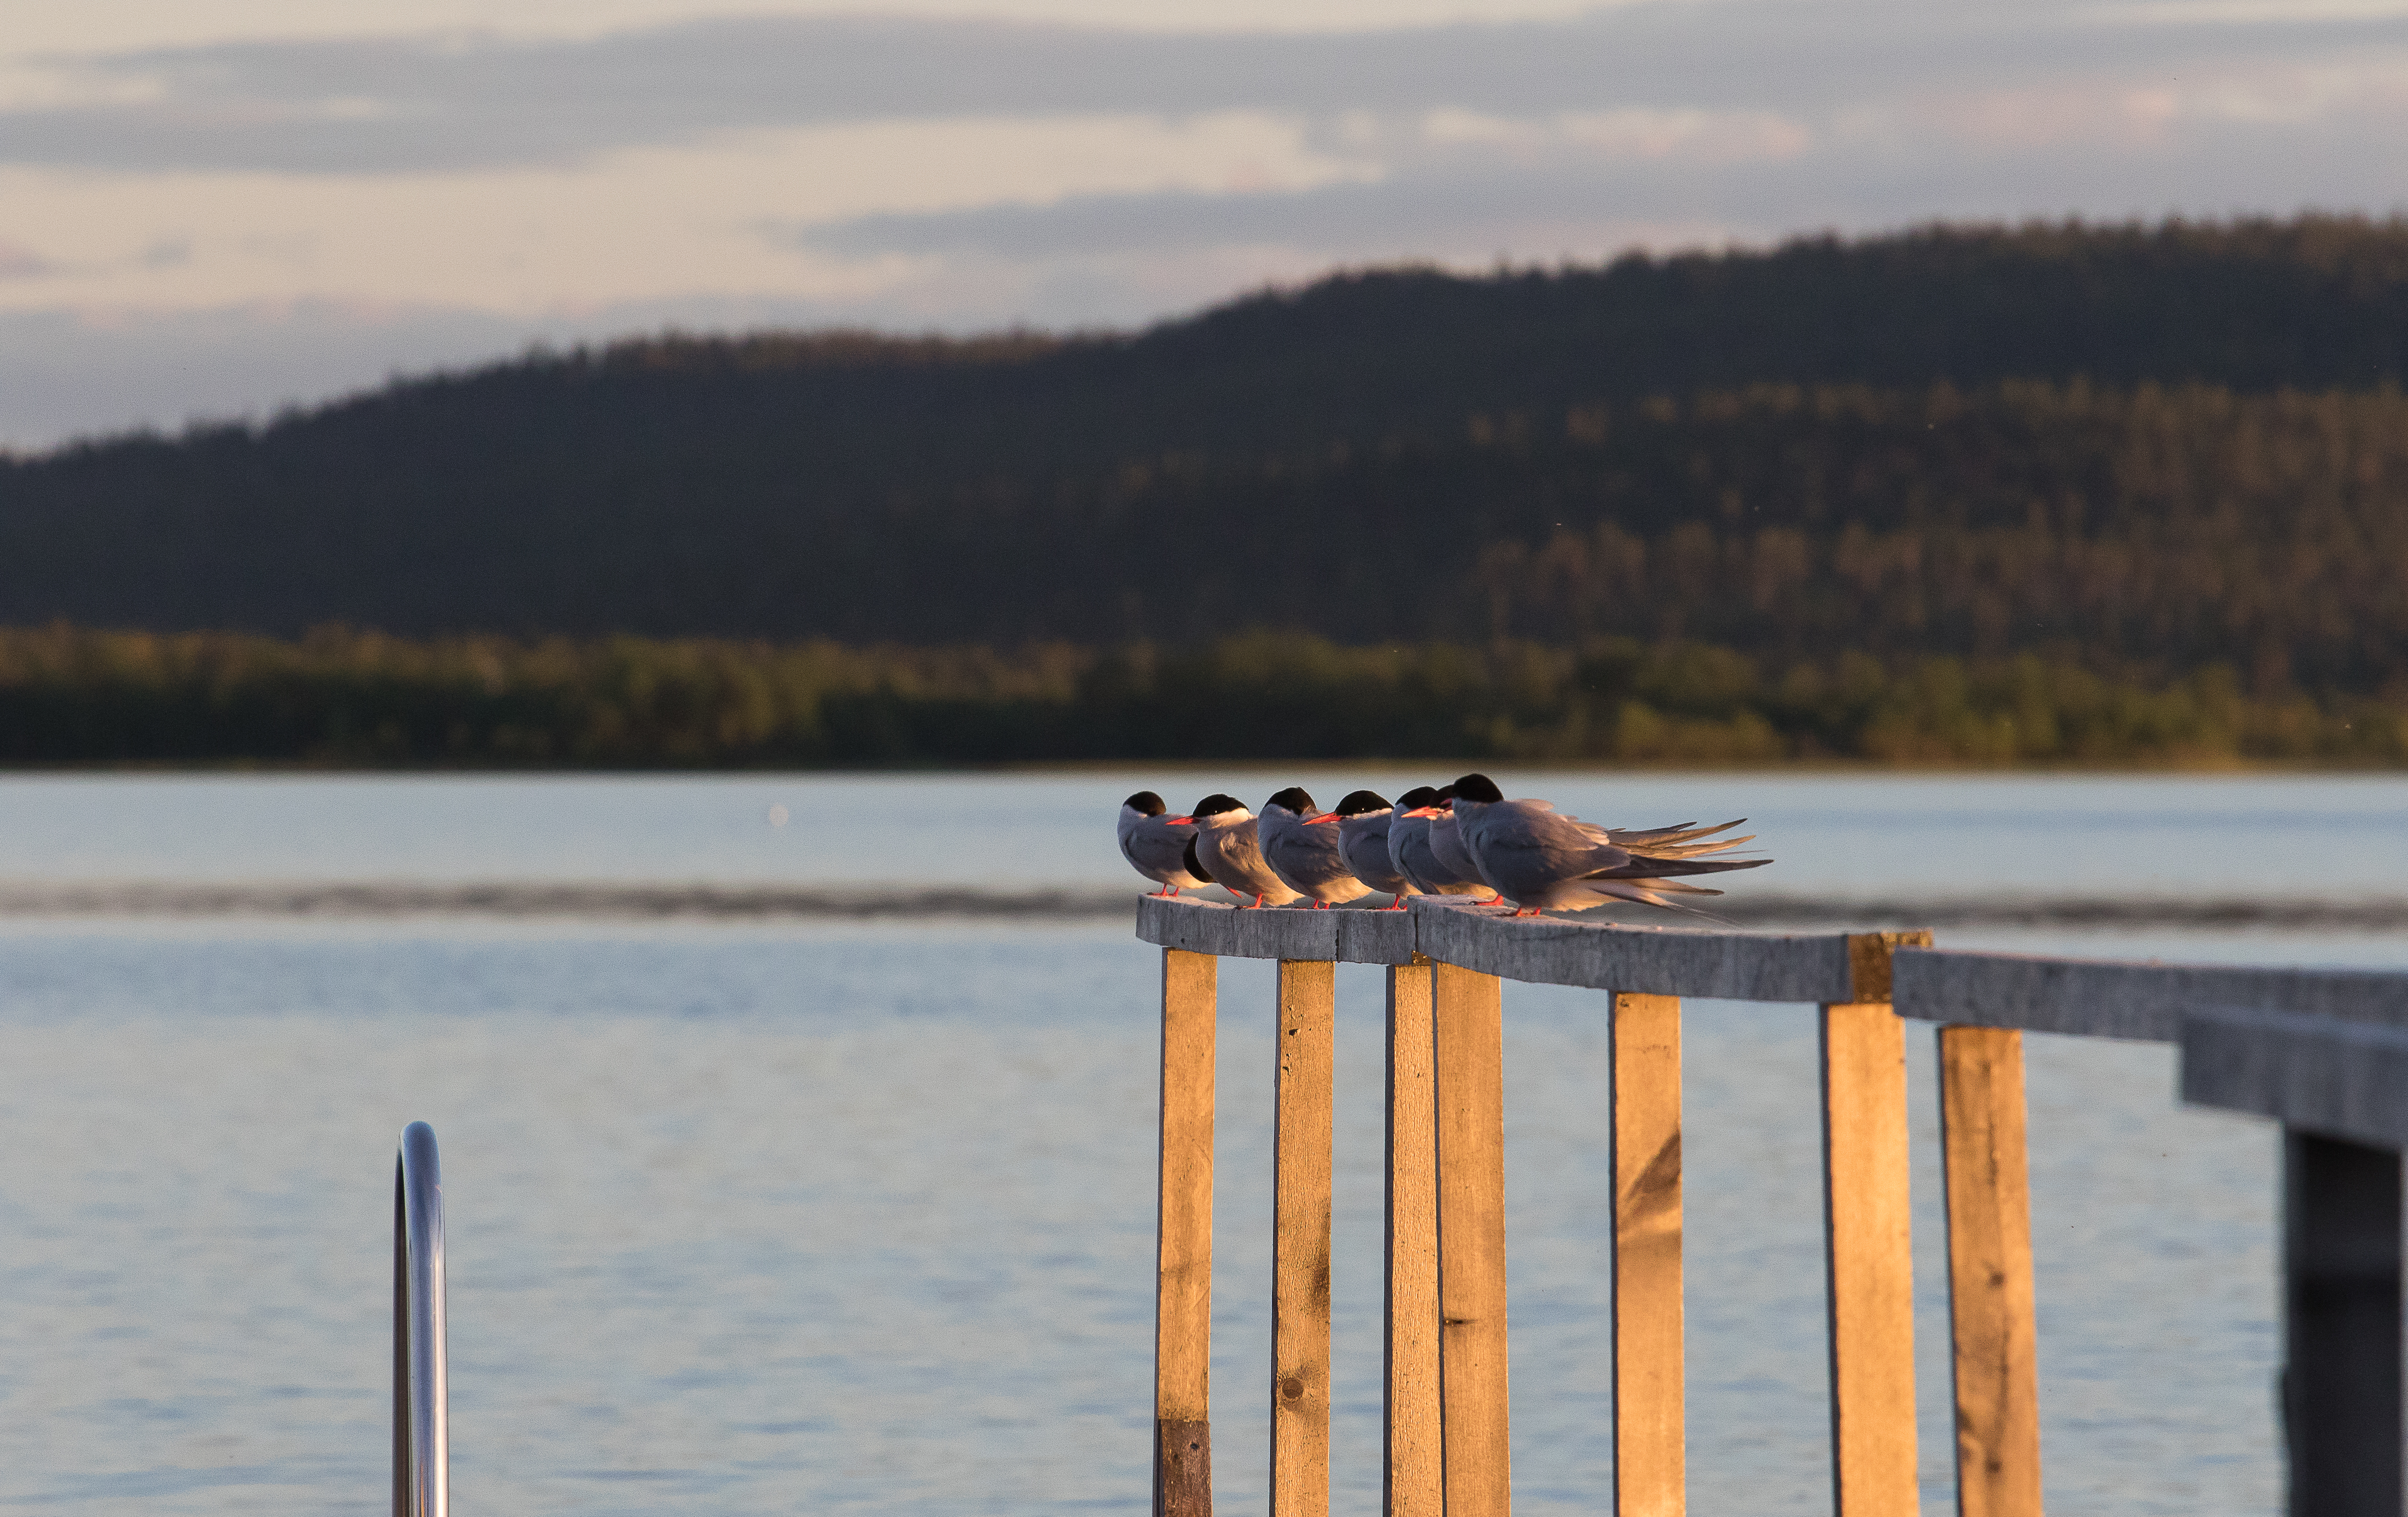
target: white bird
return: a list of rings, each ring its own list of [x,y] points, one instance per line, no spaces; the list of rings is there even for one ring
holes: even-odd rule
[[[1258,821],[1261,854],[1274,872],[1292,889],[1313,901],[1316,911],[1369,894],[1371,888],[1356,877],[1344,857],[1337,815],[1321,811],[1303,788],[1293,787],[1279,792],[1268,800]]]
[[[1397,809],[1375,792],[1361,789],[1345,796],[1336,808],[1341,855],[1355,876],[1372,889],[1394,896],[1390,909],[1403,909],[1406,896],[1421,893],[1395,864],[1390,852],[1390,833]]]
[[[1432,842],[1438,822],[1447,817],[1442,793],[1429,787],[1418,787],[1403,794],[1396,803],[1388,832],[1390,860],[1398,874],[1422,894],[1488,896],[1493,893],[1471,868],[1457,873],[1440,862]]]
[[[1523,915],[1552,909],[1583,910],[1617,899],[1671,907],[1666,894],[1719,895],[1721,891],[1676,883],[1674,877],[1759,867],[1771,860],[1713,860],[1702,858],[1753,840],[1748,837],[1702,842],[1741,823],[1737,821],[1706,828],[1678,826],[1641,831],[1600,828],[1556,813],[1549,802],[1535,800],[1507,801],[1485,775],[1469,774],[1455,783],[1453,807],[1459,833],[1484,875]]]
[[[1212,882],[1203,872],[1196,849],[1197,826],[1190,816],[1169,816],[1161,798],[1152,791],[1140,791],[1126,800],[1120,810],[1117,826],[1119,846],[1125,859],[1139,873],[1163,888],[1154,893],[1168,898],[1184,889],[1201,889]]]
[[[1258,840],[1256,818],[1237,799],[1217,793],[1199,802],[1191,815],[1197,828],[1197,849],[1198,860],[1213,881],[1238,896],[1254,895],[1254,905],[1284,904],[1302,898],[1266,863]]]

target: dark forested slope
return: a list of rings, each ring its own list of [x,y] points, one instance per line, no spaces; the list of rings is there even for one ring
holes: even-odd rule
[[[1679,635],[1750,650],[2005,653],[2043,646],[2145,668],[2228,660],[2256,679],[2375,688],[2408,672],[2408,224],[2314,218],[2212,227],[1962,229],[1471,279],[1417,270],[1345,275],[1125,337],[914,341],[838,336],[642,341],[409,383],[264,426],[106,441],[0,464],[0,622],[295,630],[334,620],[402,631],[640,632],[900,641],[1193,639],[1263,625],[1345,640]]]

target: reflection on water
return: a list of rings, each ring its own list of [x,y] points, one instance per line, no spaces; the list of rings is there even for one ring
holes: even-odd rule
[[[25,928],[0,935],[0,1143],[12,1157],[0,1210],[0,1503],[184,1512],[381,1510],[391,1147],[406,1120],[425,1117],[442,1135],[451,1221],[456,1482],[463,1509],[526,1512],[1142,1510],[1149,1457],[1154,954],[1112,929],[701,929],[640,932]],[[2049,1495],[2071,1510],[2272,1511],[2273,1141],[2260,1125],[2176,1108],[2167,1050],[2034,1037],[2029,1063]],[[1805,1008],[1695,1004],[1687,1024],[1692,1487],[1699,1510],[1818,1511],[1828,1509],[1813,1022]],[[1526,1511],[1593,1511],[1608,1488],[1606,1050],[1596,994],[1517,986],[1507,992],[1516,1505]],[[1235,961],[1224,968],[1215,1374],[1217,1480],[1231,1510],[1261,1503],[1268,1377],[1269,970]],[[1378,1508],[1379,973],[1341,973],[1337,1239],[1337,1510]],[[1926,1033],[1914,1042],[1924,1461],[1930,1510],[1947,1508],[1945,1325]],[[2381,958],[2363,939],[2303,946],[2317,960]]]

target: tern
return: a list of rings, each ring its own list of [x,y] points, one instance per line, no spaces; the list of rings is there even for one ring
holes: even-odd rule
[[[1702,858],[1753,840],[1751,836],[1704,842],[1741,824],[1740,820],[1702,829],[1685,824],[1642,831],[1602,828],[1556,813],[1547,801],[1506,801],[1492,780],[1475,773],[1455,782],[1453,807],[1460,835],[1485,877],[1524,916],[1550,909],[1584,910],[1617,899],[1672,908],[1665,894],[1718,895],[1721,891],[1677,883],[1672,877],[1759,867],[1771,860],[1713,860]]]
[[[1262,857],[1287,885],[1312,901],[1317,911],[1367,895],[1372,889],[1355,876],[1343,853],[1338,815],[1319,810],[1304,788],[1291,787],[1268,799],[1259,819],[1259,840]]]
[[[1191,816],[1169,816],[1161,798],[1152,791],[1141,791],[1125,800],[1120,811],[1117,824],[1119,846],[1125,859],[1140,874],[1162,887],[1155,894],[1170,898],[1184,889],[1201,889],[1212,882],[1202,868],[1196,850],[1197,829]]]
[[[1418,787],[1403,794],[1395,804],[1388,832],[1390,860],[1398,874],[1421,894],[1485,896],[1493,893],[1470,867],[1458,872],[1440,862],[1432,841],[1438,822],[1447,817],[1442,792],[1428,787]]]
[[[1398,812],[1385,799],[1369,790],[1357,790],[1342,798],[1336,809],[1341,855],[1355,876],[1373,890],[1388,893],[1394,898],[1390,909],[1403,909],[1406,896],[1421,893],[1394,862],[1390,849],[1391,830]]]
[[[1431,821],[1430,847],[1440,867],[1453,877],[1480,883],[1492,892],[1496,890],[1496,882],[1488,878],[1480,866],[1477,858],[1462,836],[1461,816],[1456,808],[1457,791],[1454,785],[1440,789],[1440,811]]]
[[[1197,828],[1196,847],[1199,862],[1213,881],[1239,897],[1254,895],[1254,905],[1284,904],[1302,898],[1266,863],[1257,837],[1257,819],[1241,802],[1226,794],[1213,794],[1199,802],[1191,815]]]

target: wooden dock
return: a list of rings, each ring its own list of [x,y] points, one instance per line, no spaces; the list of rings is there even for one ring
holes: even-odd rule
[[[1383,965],[1388,977],[1385,1489],[1389,1517],[1507,1517],[1511,1506],[1501,979],[1598,989],[1611,1020],[1615,1510],[1624,1517],[1676,1517],[1684,1510],[1680,998],[1699,997],[1819,1004],[1834,1510],[1841,1517],[1912,1517],[1918,1510],[1903,1018],[1937,1024],[1961,1517],[2040,1517],[2042,1493],[2021,1039],[2023,1030],[2177,1045],[2185,1102],[2274,1119],[2285,1130],[2286,1420],[2292,1517],[2401,1517],[2401,1149],[2408,1146],[2408,974],[2143,964],[1943,951],[1927,932],[1795,934],[1600,925],[1416,897],[1406,912],[1256,910],[1148,896],[1139,903],[1137,935],[1164,949],[1154,1512],[1160,1517],[1210,1517],[1211,1196],[1217,959],[1277,960],[1271,1517],[1325,1517],[1329,1483],[1331,1122],[1335,965]]]

